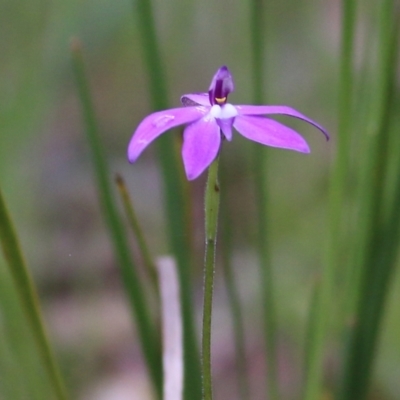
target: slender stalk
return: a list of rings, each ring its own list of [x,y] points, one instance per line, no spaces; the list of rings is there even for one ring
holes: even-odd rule
[[[159,398],[161,398],[162,388],[162,370],[159,339],[153,326],[143,290],[132,259],[124,230],[118,214],[109,179],[110,174],[108,169],[98,131],[97,122],[85,73],[81,45],[78,40],[74,39],[71,46],[73,64],[79,95],[82,105],[82,112],[86,126],[85,130],[92,154],[95,175],[97,183],[99,197],[102,209],[110,234],[125,290],[128,297],[133,317],[137,323],[137,327],[144,358],[152,381]]]
[[[0,239],[2,248],[23,309],[30,325],[39,353],[41,359],[57,399],[60,400],[68,400],[68,395],[52,350],[49,342],[48,337],[41,312],[37,293],[31,276],[29,272],[22,254],[15,230],[5,204],[0,190]]]
[[[255,184],[258,231],[257,245],[259,257],[260,275],[261,293],[263,304],[264,334],[264,338],[266,350],[267,378],[269,398],[275,400],[279,398],[279,387],[277,367],[276,320],[276,312],[275,308],[273,276],[272,267],[270,257],[270,251],[268,227],[268,181],[267,177],[268,159],[268,150],[262,146],[254,145],[254,162],[253,164],[255,177],[254,180]],[[265,79],[264,46],[265,31],[264,14],[264,0],[253,0],[251,3],[251,29],[253,80],[254,103],[259,104],[263,102],[263,92]]]
[[[167,231],[171,249],[177,261],[181,293],[182,314],[183,318],[185,379],[184,390],[184,399],[189,400],[199,400],[201,396],[201,379],[200,360],[194,322],[191,275],[191,236],[189,232],[189,199],[187,186],[181,164],[178,150],[175,142],[177,137],[173,135],[162,135],[155,144],[164,184],[165,198],[165,208],[167,223]],[[161,53],[158,45],[151,0],[138,0],[133,2],[134,15],[141,41],[143,58],[148,75],[151,98],[152,108],[157,110],[168,108],[168,93]]]
[[[347,176],[349,161],[350,126],[353,72],[353,54],[355,26],[356,0],[342,0],[342,24],[339,99],[339,121],[336,154],[332,174],[329,203],[329,227],[327,245],[325,253],[324,268],[315,308],[314,317],[311,323],[313,335],[313,339],[308,348],[306,378],[304,393],[304,400],[319,400],[322,382],[323,372],[324,346],[326,339],[329,321],[332,309],[333,286],[338,265],[338,254],[340,254],[340,242],[343,219],[343,211],[342,207],[346,190]]]
[[[217,236],[218,213],[220,196],[220,189],[218,179],[218,166],[219,160],[218,156],[209,168],[205,196],[205,231],[206,235],[205,248],[204,287],[203,320],[202,341],[202,366],[203,388],[203,400],[212,400],[212,381],[211,358],[211,339],[212,317],[212,310],[213,288],[215,265],[216,240]]]
[[[158,293],[158,276],[157,271],[145,239],[143,231],[140,225],[136,214],[134,208],[132,200],[124,181],[123,177],[119,173],[116,176],[116,182],[117,186],[128,220],[129,224],[136,239],[139,248],[140,254],[145,266],[149,276],[151,282],[155,290],[155,293]]]

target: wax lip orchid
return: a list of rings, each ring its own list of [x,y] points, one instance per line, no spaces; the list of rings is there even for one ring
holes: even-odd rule
[[[232,127],[244,137],[264,145],[293,150],[305,153],[311,152],[307,142],[294,130],[276,121],[262,116],[268,114],[280,114],[294,117],[309,123],[317,128],[329,139],[328,133],[323,127],[294,109],[287,106],[275,105],[233,105],[227,102],[228,96],[234,89],[233,77],[225,65],[218,69],[212,80],[208,93],[197,93],[182,95],[181,100],[184,107],[170,109],[153,113],[147,116],[139,125],[133,135],[128,147],[128,158],[131,163],[135,162],[145,148],[154,140],[163,133],[172,128],[184,124],[188,124],[184,130],[182,153],[185,171],[188,179],[192,180],[198,177],[212,162],[218,154],[223,137],[231,142],[232,136]]]

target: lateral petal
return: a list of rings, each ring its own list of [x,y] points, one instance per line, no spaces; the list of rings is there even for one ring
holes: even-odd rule
[[[296,131],[276,121],[267,118],[256,116],[238,115],[235,119],[233,126],[242,136],[259,143],[269,146],[293,150],[305,153],[309,153],[310,151],[308,144]]]
[[[200,105],[209,107],[211,106],[210,104],[209,97],[208,93],[192,93],[190,94],[186,94],[182,96],[181,97],[181,102],[183,106],[191,106]]]
[[[166,110],[153,113],[148,116],[139,124],[130,141],[128,148],[128,158],[131,163],[135,161],[146,147],[161,134],[170,129],[179,125],[195,121],[203,116],[208,112],[207,108],[199,106],[194,107],[184,107]]]
[[[187,126],[184,131],[184,140],[182,150],[182,155],[185,169],[188,180],[192,180],[198,177],[210,165],[217,155],[220,147],[221,139],[220,129],[214,118],[210,114]]]
[[[272,106],[262,105],[259,106],[255,105],[235,105],[237,110],[240,115],[258,115],[275,114],[279,114],[291,116],[302,120],[309,123],[314,126],[322,132],[325,136],[328,141],[329,139],[329,135],[325,128],[324,128],[316,122],[294,109],[290,107],[281,105],[270,105]]]

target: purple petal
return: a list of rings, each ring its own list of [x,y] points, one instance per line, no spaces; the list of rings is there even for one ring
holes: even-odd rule
[[[183,106],[193,106],[200,105],[209,107],[211,106],[210,104],[209,97],[208,93],[193,93],[191,94],[186,94],[182,96],[181,97],[181,102]]]
[[[311,119],[307,117],[291,107],[285,106],[274,105],[270,106],[264,106],[242,105],[236,106],[236,108],[241,115],[256,115],[275,114],[279,114],[288,115],[302,120],[307,122],[311,124],[320,130],[325,136],[328,141],[329,139],[329,135],[325,129],[320,125]]]
[[[245,137],[256,142],[269,146],[293,150],[305,153],[309,153],[310,151],[308,144],[296,131],[276,121],[264,117],[240,115],[236,117],[233,125],[236,130]]]
[[[228,141],[231,141],[232,139],[232,127],[234,119],[235,118],[231,118],[227,119],[216,119],[216,121],[225,137]]]
[[[221,66],[217,71],[213,77],[212,81],[209,88],[209,100],[212,105],[217,104],[221,105],[226,103],[229,93],[234,92],[234,84],[232,76],[229,70],[226,66]]]
[[[131,163],[135,161],[146,147],[161,134],[170,129],[179,125],[194,121],[199,119],[207,113],[209,109],[199,106],[193,107],[177,108],[153,113],[146,117],[139,125],[133,135],[128,147],[128,158]]]
[[[210,165],[217,155],[220,147],[221,139],[220,129],[214,118],[209,115],[191,124],[185,128],[184,135],[184,141],[182,151],[183,160],[186,173],[188,180],[192,180],[196,178]]]

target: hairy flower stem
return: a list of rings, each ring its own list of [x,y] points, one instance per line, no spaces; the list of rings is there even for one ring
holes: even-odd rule
[[[211,332],[213,287],[215,264],[215,260],[216,242],[220,193],[218,178],[218,165],[219,161],[218,156],[210,166],[208,172],[208,177],[205,194],[205,223],[206,241],[205,256],[204,279],[203,327],[202,336],[202,364],[203,386],[203,400],[212,400],[211,352]]]

